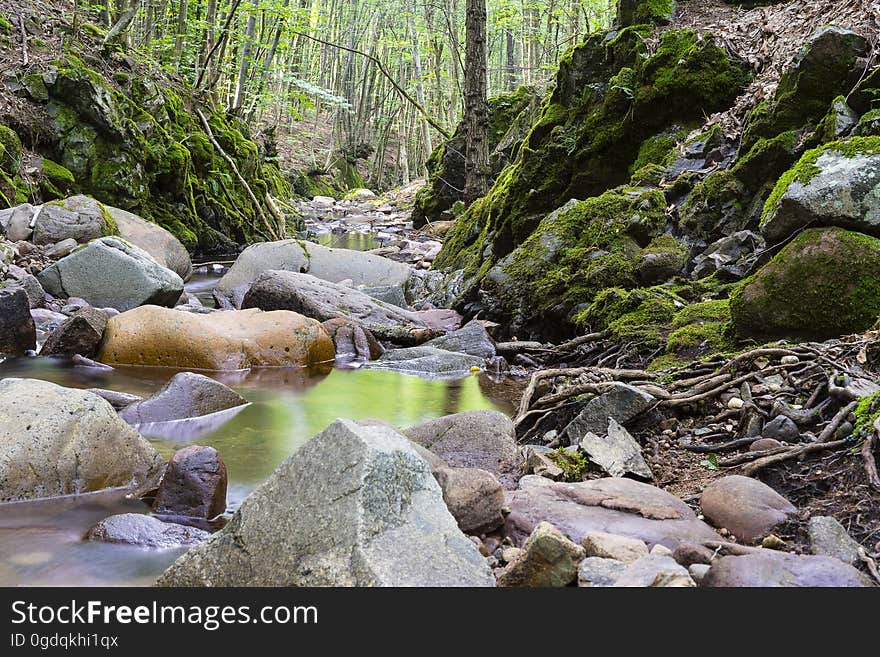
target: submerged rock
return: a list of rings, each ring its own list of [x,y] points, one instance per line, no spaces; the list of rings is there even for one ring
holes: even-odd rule
[[[148,442],[119,418],[110,404],[93,393],[63,387],[39,380],[6,378],[0,382],[0,462],[0,502],[74,494],[114,487],[142,488],[158,477],[163,463],[159,454]]]
[[[150,422],[159,422],[201,416],[246,404],[246,400],[233,390],[219,382],[209,377],[191,372],[182,372],[175,375],[163,388],[147,399],[136,402],[124,408],[119,414],[121,418],[130,424]]]
[[[756,479],[739,475],[731,475],[712,481],[703,491],[700,502],[704,514],[716,527],[725,528],[740,540],[749,543],[753,543],[768,535],[772,530],[796,512],[796,508],[787,500],[770,487]]]
[[[475,370],[482,370],[485,366],[485,359],[465,354],[457,353],[423,345],[421,346],[387,350],[377,360],[363,364],[366,369],[377,369],[441,377],[462,377]]]
[[[210,533],[198,528],[165,522],[148,515],[136,513],[129,513],[110,516],[89,529],[84,540],[133,545],[147,548],[170,549],[195,546],[210,537]]]
[[[159,586],[493,586],[494,578],[475,545],[461,532],[443,502],[441,491],[426,462],[410,446],[406,439],[387,427],[365,426],[339,419],[300,448],[244,501],[228,525],[204,544],[184,554],[159,577]]]
[[[116,237],[104,237],[93,241],[83,248],[75,251],[42,271],[37,277],[47,291],[57,297],[65,298],[75,296],[80,297],[94,307],[110,307],[122,311],[148,304],[173,306],[183,291],[183,280],[175,273],[160,265],[146,252]]]
[[[433,339],[426,343],[426,346],[477,356],[485,359],[492,358],[496,355],[495,344],[483,324],[476,320],[473,320],[464,326],[445,335]]]
[[[36,326],[32,316],[28,296],[22,288],[0,289],[0,353],[18,356],[36,348]]]
[[[417,345],[435,335],[415,313],[377,300],[356,289],[322,280],[311,275],[288,271],[271,270],[260,274],[241,301],[241,308],[259,308],[263,310],[290,310],[322,322],[337,319],[345,320],[363,326],[380,339],[404,345]]]
[[[262,273],[271,270],[282,270],[309,274],[319,279],[334,283],[350,279],[355,286],[361,285],[372,286],[405,285],[410,276],[411,269],[408,265],[364,252],[342,249],[335,249],[291,239],[273,242],[253,244],[244,250],[230,269],[217,284],[214,295],[221,307],[239,307],[246,292]]]
[[[333,343],[320,323],[289,311],[263,312],[255,309],[200,315],[154,306],[144,306],[120,314],[109,320],[98,358],[102,362],[110,364],[151,365],[213,370],[233,370],[267,366],[308,366],[334,361]]]

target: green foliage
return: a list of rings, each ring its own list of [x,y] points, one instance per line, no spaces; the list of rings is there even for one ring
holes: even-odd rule
[[[548,453],[548,457],[552,460],[562,469],[564,481],[571,482],[578,482],[583,480],[583,476],[588,466],[588,462],[585,456],[576,450],[560,447]]]

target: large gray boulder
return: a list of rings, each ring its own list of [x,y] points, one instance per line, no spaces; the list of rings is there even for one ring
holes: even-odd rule
[[[860,560],[860,545],[849,534],[844,526],[831,516],[814,516],[809,519],[807,529],[810,541],[811,552],[816,555],[833,557],[851,565],[859,564]]]
[[[111,219],[105,213],[103,205],[88,196],[78,195],[59,201],[55,201],[45,204],[39,208],[33,221],[33,242],[38,245],[51,245],[69,238],[81,244],[116,232]]]
[[[510,510],[505,523],[505,533],[517,542],[524,541],[541,521],[551,522],[572,540],[580,544],[590,532],[604,532],[638,539],[652,546],[659,543],[673,550],[681,542],[701,543],[708,540],[719,540],[719,535],[706,524],[699,520],[688,505],[670,493],[650,485],[625,478],[608,478],[576,483],[556,482],[530,474],[520,479],[519,490],[508,492],[507,500]]]
[[[378,359],[365,363],[362,368],[385,370],[442,378],[462,378],[472,371],[485,369],[485,359],[460,353],[448,351],[429,346],[423,345],[397,349],[390,349],[382,354]]]
[[[805,154],[793,171],[794,175],[783,176],[765,209],[761,224],[761,230],[770,244],[782,241],[800,229],[809,226],[839,226],[880,237],[880,138],[852,138]]]
[[[290,310],[322,322],[337,319],[349,321],[365,328],[379,339],[410,346],[424,342],[438,333],[430,329],[415,313],[378,300],[356,289],[323,280],[311,275],[291,271],[271,270],[261,274],[242,298],[241,309],[258,308],[262,310]]]
[[[514,487],[519,477],[522,458],[517,448],[512,421],[505,415],[496,411],[468,411],[442,417],[403,430],[404,434],[412,441],[426,448],[441,458],[452,467],[479,468],[493,473],[507,489]]]
[[[122,311],[148,304],[172,307],[183,292],[183,281],[179,275],[160,265],[146,252],[116,237],[105,237],[93,241],[43,270],[38,276],[39,281],[48,292],[57,297],[79,297],[96,307],[110,307]]]
[[[702,582],[702,586],[711,587],[872,587],[871,581],[854,567],[836,559],[824,556],[798,555],[767,550],[763,550],[746,555],[726,556],[715,560]]]
[[[443,501],[441,490],[428,465],[401,435],[385,426],[365,426],[339,419],[300,448],[245,500],[228,525],[205,543],[180,557],[158,580],[159,586],[492,586],[495,578],[474,544],[459,529]]]
[[[189,279],[192,274],[192,264],[191,259],[185,247],[169,231],[154,223],[146,220],[132,213],[110,206],[106,206],[106,210],[110,215],[115,223],[119,234],[123,239],[147,252],[157,263],[174,272],[185,281]]]
[[[395,285],[404,286],[410,276],[411,269],[408,265],[365,252],[342,249],[334,249],[294,239],[254,244],[244,250],[230,269],[217,284],[214,295],[221,307],[240,307],[244,295],[261,273],[270,270],[284,270],[310,274],[316,278],[335,283],[350,279],[355,286],[377,287]]]
[[[128,423],[134,425],[150,422],[162,422],[206,415],[246,404],[246,400],[233,390],[221,383],[209,377],[191,372],[179,372],[163,388],[149,398],[132,404],[120,411],[119,416]]]
[[[160,473],[163,461],[153,446],[120,419],[107,401],[90,392],[66,388],[40,380],[7,378],[0,383],[0,502],[83,493],[113,487],[132,487],[140,489],[152,483]]]

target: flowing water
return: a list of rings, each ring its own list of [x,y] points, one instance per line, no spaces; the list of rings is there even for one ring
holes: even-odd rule
[[[210,375],[235,389],[251,403],[241,410],[191,422],[167,423],[146,435],[165,458],[188,443],[215,446],[228,466],[229,485],[228,501],[230,512],[285,459],[303,443],[338,417],[355,419],[376,418],[403,427],[459,411],[491,408],[511,413],[515,382],[474,375],[455,381],[429,380],[391,372],[329,368],[321,371],[275,368]],[[143,503],[126,499],[117,491],[69,498],[0,505],[0,585],[149,585],[181,552],[150,550],[136,547],[82,542],[82,535],[98,520],[115,513],[149,511]],[[78,388],[99,387],[146,396],[157,390],[178,371],[164,368],[118,368],[111,372],[71,367],[48,358],[12,359],[0,363],[0,377],[34,377]],[[194,277],[186,289],[195,294],[210,293],[210,275]]]

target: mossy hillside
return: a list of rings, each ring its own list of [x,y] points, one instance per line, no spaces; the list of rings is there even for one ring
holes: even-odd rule
[[[731,295],[731,317],[738,334],[744,337],[825,339],[865,330],[874,324],[880,314],[880,240],[863,234],[834,227],[808,229],[801,233],[759,271],[736,287]]]
[[[828,143],[822,146],[807,151],[793,167],[787,171],[779,178],[764,205],[761,217],[760,228],[765,228],[773,219],[779,209],[783,197],[790,187],[795,183],[806,185],[821,171],[817,164],[823,154],[831,152],[838,153],[846,158],[851,158],[857,155],[871,155],[880,154],[880,137],[874,136],[854,137]]]
[[[173,91],[144,79],[130,80],[124,94],[72,54],[55,63],[58,69],[56,82],[50,87],[47,111],[52,120],[54,140],[45,153],[74,175],[76,191],[90,194],[108,204],[130,210],[172,231],[190,250],[229,251],[237,244],[267,237],[248,196],[224,158],[216,150],[191,107]],[[268,192],[282,199],[290,198],[289,186],[278,172],[260,161],[256,144],[248,137],[244,125],[220,113],[206,113],[215,139],[230,156],[259,199]]]
[[[662,193],[657,190],[647,191],[620,189],[579,202],[574,202],[549,215],[525,242],[499,264],[483,281],[482,294],[494,299],[490,314],[501,319],[517,318],[510,323],[512,332],[531,326],[538,327],[549,322],[562,334],[573,329],[573,315],[579,307],[589,305],[600,290],[615,286],[632,287],[637,286],[640,246],[636,236],[645,236],[648,240],[661,234],[666,225],[666,204]]]
[[[742,143],[742,152],[748,152],[760,137],[770,138],[790,130],[804,130],[815,126],[826,114],[830,105],[836,97],[850,92],[864,69],[858,65],[859,57],[867,52],[867,43],[863,37],[851,33],[838,36],[834,28],[825,28],[825,36],[806,44],[795,63],[784,72],[772,99],[763,102],[748,115]]]
[[[418,227],[428,221],[439,220],[456,202],[461,200],[464,187],[464,154],[467,147],[463,121],[457,127],[451,139],[434,149],[426,163],[428,178],[426,184],[417,194],[414,201],[414,224]],[[532,87],[524,86],[511,93],[489,98],[489,128],[488,143],[491,154],[492,174],[494,178],[515,154],[525,133],[530,126],[539,93]]]
[[[688,30],[670,30],[663,35],[655,52],[649,52],[644,38],[652,28],[643,25],[623,29],[616,36],[594,35],[561,58],[555,91],[546,100],[540,116],[523,143],[516,161],[498,178],[483,202],[475,203],[456,224],[437,262],[438,267],[463,266],[472,274],[481,268],[484,258],[499,260],[525,241],[547,213],[571,198],[589,198],[626,182],[646,139],[668,131],[673,126],[699,120],[704,114],[727,106],[746,83],[746,73],[712,42]]]

